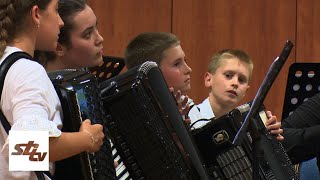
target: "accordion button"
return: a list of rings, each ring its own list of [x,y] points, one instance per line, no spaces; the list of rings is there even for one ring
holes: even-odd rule
[[[133,164],[132,164],[131,168],[133,169],[131,170],[135,170],[134,171],[138,169],[138,165],[135,163]]]
[[[128,150],[124,150],[124,156],[126,156],[127,157],[131,155],[130,151],[127,149]]]
[[[134,158],[133,157],[129,157],[127,160],[129,164],[130,162],[130,164],[134,162]]]

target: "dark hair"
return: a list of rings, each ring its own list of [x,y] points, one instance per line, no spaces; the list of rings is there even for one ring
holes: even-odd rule
[[[50,0],[1,0],[0,3],[0,57],[2,57],[5,49],[8,43],[12,41],[16,36],[18,34],[22,31],[24,30],[25,22],[25,18],[28,13],[29,13],[33,6],[37,5],[40,9],[45,10],[50,2],[52,1]]]
[[[70,37],[71,31],[74,27],[74,16],[79,12],[83,11],[85,8],[87,4],[86,5],[86,0],[59,0],[59,6],[58,11],[60,16],[64,23],[64,25],[60,30],[59,38],[58,42],[63,45],[66,45],[67,47],[71,47],[71,41]]]
[[[71,30],[73,30],[74,26],[74,16],[79,12],[83,11],[85,8],[87,4],[86,5],[86,0],[59,0],[59,3],[58,12],[60,16],[64,23],[64,25],[60,30],[60,32],[58,42],[62,45],[67,46],[65,47],[70,48],[72,47],[71,40]],[[54,60],[57,56],[55,52],[43,51],[36,51],[34,56],[39,62],[41,64],[45,67],[46,67],[48,61],[50,61]]]
[[[181,45],[180,44],[180,40],[173,34],[165,32],[147,32],[140,34],[130,41],[125,51],[125,60],[127,68],[129,69],[136,66],[141,64],[147,61],[152,61],[156,62],[160,65],[162,59],[164,54],[163,55],[164,51],[173,46]]]

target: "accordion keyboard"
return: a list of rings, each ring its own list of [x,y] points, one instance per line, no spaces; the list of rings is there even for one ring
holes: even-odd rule
[[[121,158],[112,142],[110,140],[111,150],[112,148],[112,153],[114,160],[118,162],[118,166],[116,168],[116,175],[118,180],[129,180],[133,179],[131,178],[129,173],[124,164],[122,159]]]
[[[232,148],[224,153],[221,154],[217,156],[217,161],[221,169],[228,179],[252,179],[252,168],[251,163],[249,159],[244,151],[240,146],[235,146],[237,147]]]

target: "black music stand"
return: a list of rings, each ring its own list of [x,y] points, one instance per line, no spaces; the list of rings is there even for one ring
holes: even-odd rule
[[[284,119],[289,116],[289,114],[293,111],[306,100],[310,97],[320,92],[320,63],[294,63],[290,66],[289,70],[287,83],[284,102],[283,108],[282,119]]]
[[[320,63],[294,63],[290,66],[288,76],[285,96],[283,108],[282,119],[286,118],[299,106],[310,97],[311,97],[320,92],[320,81],[319,83],[320,75]],[[312,158],[312,159],[299,163],[299,174],[301,179],[305,179],[310,178],[312,179],[319,178],[319,171],[316,162],[316,158]]]
[[[119,74],[123,68],[124,68],[125,64],[124,58],[111,56],[103,56],[103,64],[101,65],[89,68],[89,71],[96,75],[97,78],[99,83],[103,82],[108,79],[113,77]]]
[[[266,96],[274,81],[284,64],[290,53],[293,46],[292,42],[287,41],[279,57],[276,58],[269,69],[267,74],[254,99],[252,105],[248,114],[245,119],[245,120],[233,141],[234,145],[240,145],[246,135],[246,132],[249,131],[252,137],[253,151],[254,155],[253,170],[253,179],[257,179],[259,177],[258,170],[258,161],[261,156],[261,149],[263,151],[264,158],[268,161],[269,165],[277,179],[296,179],[297,176],[293,168],[290,168],[292,165],[289,159],[280,143],[268,132],[262,121],[256,118]]]

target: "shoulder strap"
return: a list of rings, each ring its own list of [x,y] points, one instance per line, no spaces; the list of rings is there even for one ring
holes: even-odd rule
[[[5,79],[7,73],[11,66],[18,60],[22,58],[24,58],[32,60],[32,58],[28,53],[22,52],[15,52],[11,54],[1,63],[0,68],[0,100],[1,98],[2,92]]]
[[[27,53],[23,52],[19,51],[21,52],[15,52],[11,54],[4,60],[0,66],[0,100],[1,98],[2,92],[5,79],[7,73],[11,66],[18,60],[22,58],[28,59],[32,60],[33,58]],[[8,135],[11,128],[11,126],[10,124],[5,117],[2,111],[0,109],[0,119],[3,126],[7,133]],[[47,175],[52,179],[52,177],[48,171],[44,172],[39,171],[35,171],[38,180],[43,180],[45,179],[43,173]]]
[[[0,68],[0,100],[1,98],[2,92],[5,79],[7,73],[11,66],[18,60],[22,58],[31,59],[33,58],[28,54],[24,52],[15,52],[11,54],[1,63]],[[3,126],[7,133],[8,135],[11,128],[11,126],[10,124],[5,117],[2,111],[0,109],[0,119]]]

